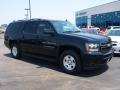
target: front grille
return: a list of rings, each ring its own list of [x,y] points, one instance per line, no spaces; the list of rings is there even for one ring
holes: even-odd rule
[[[112,46],[117,46],[117,43],[119,42],[115,41],[112,41]]]
[[[108,43],[101,43],[100,48],[101,53],[102,52],[106,52],[110,50],[112,48],[112,44],[110,42]]]

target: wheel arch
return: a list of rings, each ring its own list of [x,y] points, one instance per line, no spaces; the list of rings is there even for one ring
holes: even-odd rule
[[[9,40],[9,45],[11,49],[12,45],[13,44],[18,44],[20,42],[16,40]]]
[[[69,45],[63,45],[59,47],[58,53],[58,57],[60,57],[60,56],[64,51],[71,50],[75,51],[80,57],[81,55],[81,49],[75,46]]]

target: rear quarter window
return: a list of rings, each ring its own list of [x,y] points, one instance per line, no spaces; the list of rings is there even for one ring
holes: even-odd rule
[[[24,23],[22,22],[12,22],[14,23],[10,23],[7,28],[5,33],[5,37],[9,37],[15,39],[22,38],[22,33],[24,25]]]
[[[12,23],[10,23],[7,28],[6,31],[8,31],[12,30],[12,25],[13,27]]]
[[[12,31],[21,30],[23,29],[24,25],[23,23],[17,22],[18,23],[13,23],[9,24],[6,30],[8,31]]]
[[[36,22],[27,22],[25,23],[24,32],[27,33],[32,34],[36,34],[37,33],[38,23]]]

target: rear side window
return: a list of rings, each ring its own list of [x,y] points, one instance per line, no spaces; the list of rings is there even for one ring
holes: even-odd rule
[[[32,34],[36,34],[37,33],[38,23],[36,22],[26,22],[24,29],[24,32],[27,33]]]
[[[13,31],[13,32],[18,30],[22,30],[23,28],[23,23],[19,22],[17,22],[9,24],[8,28],[7,26],[7,31]]]
[[[53,30],[52,25],[50,23],[46,22],[40,22],[38,26],[38,29],[41,34],[44,34],[44,31],[47,30]]]
[[[12,23],[10,23],[7,28],[6,31],[10,31],[12,28]]]

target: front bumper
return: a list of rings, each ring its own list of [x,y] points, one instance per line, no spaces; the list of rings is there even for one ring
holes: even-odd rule
[[[86,69],[93,69],[101,67],[103,65],[107,64],[107,62],[108,62],[112,59],[113,55],[113,50],[108,51],[110,52],[104,53],[100,53],[102,52],[96,53],[86,53],[82,56],[83,62],[83,68]]]

